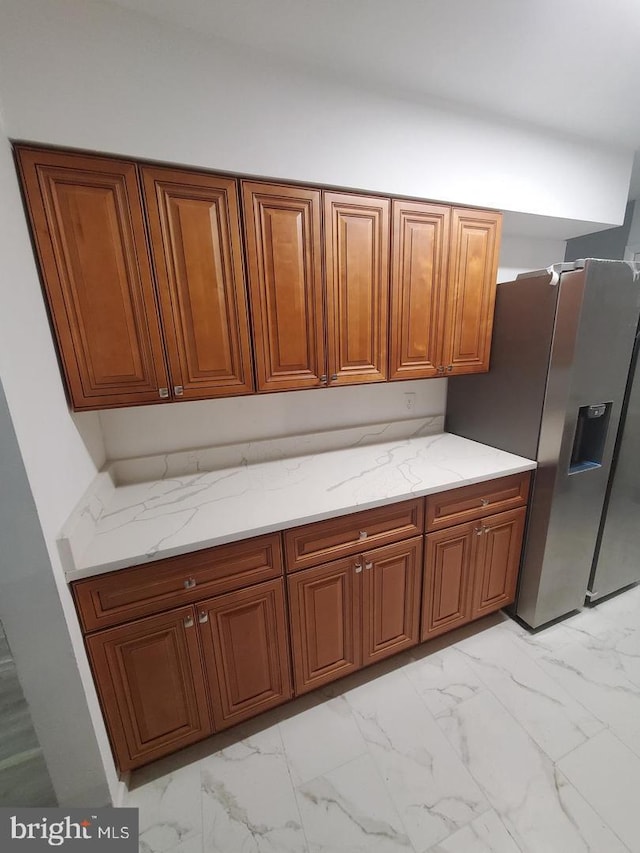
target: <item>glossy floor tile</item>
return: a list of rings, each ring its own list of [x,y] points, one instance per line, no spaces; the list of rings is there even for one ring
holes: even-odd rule
[[[140,807],[141,853],[517,853],[640,853],[640,586],[533,636],[501,613],[360,672],[134,774],[127,804]]]
[[[28,704],[24,696],[8,643],[0,623],[0,806],[25,807],[57,806],[57,801],[30,714]]]

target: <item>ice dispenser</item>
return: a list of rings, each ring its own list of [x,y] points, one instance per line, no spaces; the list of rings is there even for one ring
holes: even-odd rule
[[[601,466],[612,404],[612,402],[585,405],[579,408],[571,458],[569,469],[570,474],[595,468]]]

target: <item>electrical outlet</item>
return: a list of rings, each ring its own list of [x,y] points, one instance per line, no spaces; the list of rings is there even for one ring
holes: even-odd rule
[[[405,392],[404,396],[405,398],[405,406],[407,411],[411,411],[415,408],[415,404],[416,396],[415,392]]]

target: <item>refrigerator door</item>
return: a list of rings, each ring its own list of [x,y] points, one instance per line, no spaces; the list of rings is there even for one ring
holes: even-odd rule
[[[544,405],[542,413],[537,469],[534,481],[518,597],[515,612],[531,627],[536,628],[565,615],[583,605],[595,550],[638,321],[638,285],[629,266],[625,263],[588,260],[584,269],[562,274]],[[578,324],[574,352],[571,343],[574,324]],[[577,297],[582,286],[584,290],[581,306]]]
[[[639,336],[636,340],[634,367],[630,373],[627,388],[626,411],[620,429],[610,484],[610,490],[600,533],[600,546],[593,565],[589,586],[589,599],[592,604],[611,593],[640,580],[640,370],[638,363]]]
[[[537,459],[541,420],[547,382],[548,366],[553,338],[559,292],[558,277],[544,270],[514,281],[499,284],[497,290],[490,367],[489,373],[455,377],[449,380],[447,403],[446,430],[530,459]]]

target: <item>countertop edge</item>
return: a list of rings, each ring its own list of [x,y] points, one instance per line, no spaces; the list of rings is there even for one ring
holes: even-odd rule
[[[329,511],[323,511],[302,517],[286,518],[280,522],[246,529],[195,541],[152,553],[133,554],[125,558],[106,563],[81,566],[65,571],[65,577],[68,584],[84,579],[135,566],[152,564],[165,559],[221,545],[252,538],[301,526],[306,524],[338,517],[433,494],[445,491],[537,469],[536,461],[528,461],[485,474],[467,477],[449,482],[412,490],[390,497],[384,497],[347,507],[340,505]],[[70,551],[67,537],[61,536],[58,540],[58,550]]]

